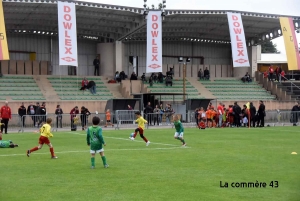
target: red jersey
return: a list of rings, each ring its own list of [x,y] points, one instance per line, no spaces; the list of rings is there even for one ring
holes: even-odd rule
[[[88,80],[82,80],[82,87],[89,85],[88,84]]]
[[[0,110],[1,116],[1,118],[6,119],[11,119],[11,110],[9,106],[2,106]]]
[[[218,113],[219,115],[223,115],[224,111],[224,110],[223,106],[219,105],[217,108]]]
[[[285,74],[285,73],[282,69],[281,76],[283,76],[284,78]]]
[[[72,120],[78,113],[79,115],[79,110],[76,110],[74,107],[70,112],[71,117],[70,115],[71,119]]]

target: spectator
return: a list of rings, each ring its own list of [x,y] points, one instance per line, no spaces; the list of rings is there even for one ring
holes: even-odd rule
[[[39,102],[36,103],[35,112],[35,119],[36,117],[35,127],[38,127],[37,123],[40,121],[40,106]]]
[[[75,119],[73,119],[77,117],[77,114],[79,114],[78,106],[75,106],[70,112],[71,126],[71,130],[75,130],[73,131],[77,130],[77,126],[74,122]]]
[[[249,112],[246,105],[243,105],[242,114],[242,122],[244,127],[247,127],[248,126],[249,118]]]
[[[202,80],[203,78],[203,72],[201,68],[198,72],[198,76],[199,80]]]
[[[217,108],[217,113],[219,118],[218,127],[222,127],[223,116],[224,112],[224,108],[222,103],[220,102],[218,107]]]
[[[62,117],[63,111],[60,107],[60,105],[57,105],[55,112],[56,116],[56,127],[57,129],[59,124],[60,124],[60,128],[62,128]]]
[[[252,127],[255,127],[256,119],[256,109],[252,102],[250,102],[250,120]]]
[[[36,124],[36,115],[35,117],[36,113],[35,114],[36,110],[36,107],[33,103],[29,105],[27,109],[27,115],[30,115],[33,122],[33,126],[37,125]]]
[[[285,71],[283,70],[282,69],[279,79],[280,84],[282,79],[285,81],[286,80],[285,75]]]
[[[135,72],[132,72],[130,79],[130,81],[133,80],[137,80],[137,76]]]
[[[157,122],[158,127],[159,126],[159,122],[160,110],[158,105],[157,104],[153,111],[153,112],[154,126]]]
[[[205,79],[209,80],[210,78],[210,74],[208,69],[206,66],[206,69],[204,71],[204,79]]]
[[[144,72],[143,75],[141,77],[142,82],[146,82],[146,77]]]
[[[94,68],[94,76],[97,76],[95,75],[99,76],[100,64],[99,56],[96,56],[96,57],[93,62]]]
[[[291,123],[293,123],[293,126],[297,126],[299,116],[300,108],[300,102],[298,102],[297,105],[293,106],[291,113]]]
[[[42,123],[44,123],[42,124],[46,123],[46,114],[47,116],[46,108],[46,104],[47,103],[43,102],[41,107],[39,109],[39,113],[40,117],[39,119],[38,126],[39,128]]]
[[[158,74],[158,81],[159,83],[163,83],[164,76],[160,71]]]
[[[145,109],[145,113],[147,118],[148,125],[152,126],[152,119],[153,107],[152,109],[151,104],[149,101]]]
[[[5,105],[1,107],[0,111],[1,123],[5,124],[3,125],[1,125],[1,133],[3,133],[3,128],[5,128],[5,134],[7,134],[7,131],[9,119],[11,119],[11,109],[8,105],[8,101],[5,101]]]
[[[80,90],[86,90],[89,82],[88,81],[85,77],[84,77],[82,81],[81,87],[82,86]]]
[[[125,80],[127,77],[127,76],[124,71],[121,71],[120,74],[120,78],[121,80]]]
[[[128,106],[128,110],[133,110],[133,109],[129,104]]]
[[[234,102],[233,110],[234,118],[234,124],[236,127],[240,127],[241,119],[242,112],[240,106],[236,103],[238,102]]]
[[[171,123],[171,118],[174,112],[173,107],[172,109],[171,104],[167,104],[167,105],[164,112],[165,112],[166,117],[166,121],[167,125],[170,125]]]
[[[252,81],[248,72],[247,72],[243,78],[241,79],[245,84],[246,80],[248,83]]]
[[[259,104],[258,114],[258,118],[257,127],[264,127],[264,119],[266,115],[265,110],[265,105],[264,105],[262,100],[260,100],[259,102],[260,106]]]
[[[173,83],[173,74],[174,74],[172,70],[172,67],[171,70],[166,73],[166,77],[165,82],[166,86],[170,85],[171,87]]]
[[[88,109],[83,106],[81,108],[81,115],[80,115],[82,130],[84,131],[86,128],[88,117],[91,113],[90,113]]]
[[[196,108],[194,112],[194,115],[197,127],[199,124],[199,110],[200,112],[199,108]]]
[[[93,81],[89,81],[89,82],[87,86],[87,90],[88,88],[92,94],[96,94],[96,83]]]
[[[270,82],[271,80],[272,82],[273,78],[274,70],[272,66],[273,65],[270,65],[268,70],[269,76],[268,78]]]
[[[20,108],[19,106],[18,113],[20,122],[20,126],[24,128],[25,126],[25,121],[26,115],[25,117],[26,113],[26,107],[25,109],[24,104],[22,101]]]
[[[162,123],[162,119],[164,111],[163,104],[161,103],[159,107],[160,111],[159,120],[158,119],[160,126]]]
[[[149,83],[152,88],[153,85],[153,79],[152,75],[149,79]]]

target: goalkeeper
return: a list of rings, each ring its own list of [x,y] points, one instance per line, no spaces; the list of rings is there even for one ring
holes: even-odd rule
[[[11,140],[0,140],[0,148],[11,148],[18,147],[18,145],[13,143]]]

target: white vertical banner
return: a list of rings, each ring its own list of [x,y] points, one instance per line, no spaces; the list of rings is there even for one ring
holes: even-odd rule
[[[59,65],[78,66],[77,44],[77,37],[76,20],[76,16],[75,3],[71,3],[63,2],[58,1],[58,20],[59,42]]]
[[[231,40],[232,54],[233,63],[233,67],[250,67],[250,66],[245,39],[244,29],[243,27],[242,18],[240,13],[233,13],[227,12],[227,14],[229,26]]]
[[[162,72],[162,22],[161,11],[149,11],[147,18],[147,56],[146,69],[146,73],[157,72]]]

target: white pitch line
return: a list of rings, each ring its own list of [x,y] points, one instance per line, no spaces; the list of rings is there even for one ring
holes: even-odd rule
[[[105,152],[114,151],[144,151],[161,150],[166,150],[179,149],[190,148],[188,147],[172,147],[168,148],[153,148],[137,149],[106,149]],[[86,151],[68,151],[58,152],[54,152],[57,154],[74,153],[89,153],[89,150],[84,150]],[[26,156],[25,152],[24,154],[8,154],[0,155],[0,157],[15,156]],[[33,154],[34,155],[41,155],[50,154],[49,152],[45,152],[41,153],[38,152]]]
[[[151,144],[155,144],[168,146],[172,146],[176,147],[175,146],[177,147],[179,145],[169,144],[160,143],[154,142],[149,143]],[[130,139],[122,138],[115,137],[103,136],[106,138],[116,139],[120,140],[131,141]],[[83,134],[74,132],[67,132],[75,135],[85,135],[87,134]],[[144,141],[134,140],[133,141],[142,143],[146,143]]]

